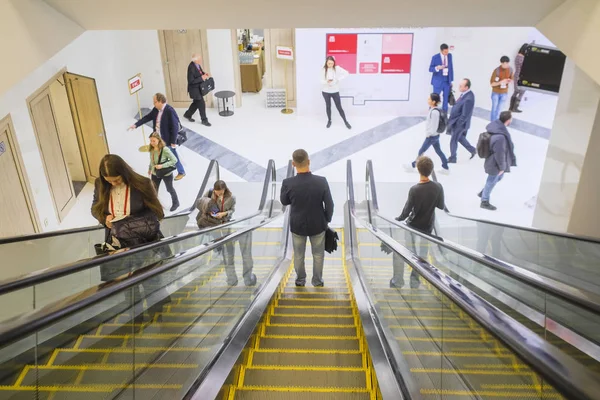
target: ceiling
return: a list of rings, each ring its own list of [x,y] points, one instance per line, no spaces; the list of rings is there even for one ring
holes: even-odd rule
[[[242,27],[265,28],[305,28],[416,27],[534,26],[565,0],[404,0],[250,0],[216,0],[210,1],[182,0],[43,0],[84,28],[90,30],[153,29],[208,28],[237,28]]]

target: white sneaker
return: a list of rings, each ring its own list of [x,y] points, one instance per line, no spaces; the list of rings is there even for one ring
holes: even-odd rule
[[[443,169],[443,168],[439,170],[438,169],[438,174],[445,175],[449,175],[450,173],[451,172],[447,169]]]

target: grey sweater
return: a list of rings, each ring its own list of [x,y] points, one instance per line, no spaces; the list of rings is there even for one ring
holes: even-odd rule
[[[440,116],[440,112],[444,112],[442,110],[436,107],[437,108],[430,108],[430,109],[426,118],[426,137],[438,136],[439,134],[437,131],[439,124]]]

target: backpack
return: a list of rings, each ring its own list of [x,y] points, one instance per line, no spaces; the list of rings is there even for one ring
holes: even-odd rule
[[[440,116],[438,124],[437,133],[442,133],[446,131],[447,125],[447,117],[446,113],[442,112],[439,108],[435,108],[434,110],[438,110]]]
[[[483,159],[484,159],[488,158],[491,154],[490,150],[491,138],[492,134],[486,131],[480,134],[478,140],[476,148],[478,156]]]

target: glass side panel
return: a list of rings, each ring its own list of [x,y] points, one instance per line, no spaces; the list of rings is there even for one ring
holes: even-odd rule
[[[34,339],[27,338],[0,350],[0,371],[11,370],[0,383],[0,399],[6,394],[22,396],[17,398],[36,398],[85,399],[170,399],[182,397],[201,371],[213,357],[247,309],[255,294],[272,271],[282,250],[281,244],[282,232],[278,226],[267,226],[250,232],[209,252],[113,296],[106,300],[59,322],[36,334]],[[91,288],[71,297],[79,298],[99,289]],[[154,260],[147,268],[159,267],[166,260]],[[27,380],[19,379],[25,369],[38,372],[29,374]],[[62,302],[52,305],[60,308]]]
[[[505,346],[497,340],[405,262],[367,230],[357,229],[361,265],[370,290],[374,297],[378,314],[387,330],[393,334],[389,339],[395,341],[401,350],[402,358],[397,362],[406,364],[424,399],[446,399],[450,398],[471,399],[562,399],[561,395]]]

